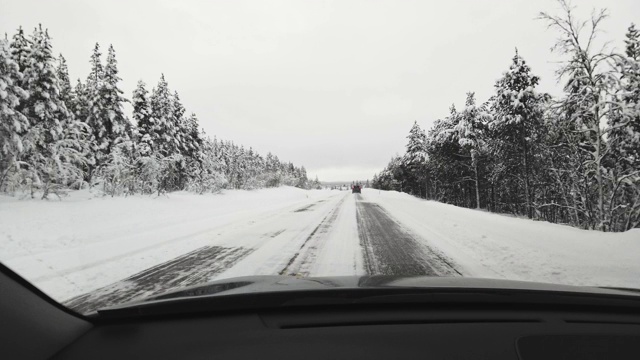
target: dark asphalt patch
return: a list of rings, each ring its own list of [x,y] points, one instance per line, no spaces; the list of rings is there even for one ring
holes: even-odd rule
[[[311,204],[306,206],[305,206],[301,208],[294,210],[294,212],[300,212],[307,211],[312,208],[315,204]]]
[[[441,255],[418,240],[408,231],[401,226],[379,205],[361,200],[362,196],[356,193],[356,208],[358,232],[363,253],[365,269],[369,275],[420,276],[460,276],[459,272],[455,270],[451,263]]]
[[[320,200],[316,202],[295,210],[293,211],[296,212],[302,212],[307,211],[313,208],[314,206],[323,202],[327,200]]]
[[[81,313],[87,313],[103,307],[124,303],[140,297],[156,295],[175,289],[207,282],[215,275],[227,269],[246,256],[254,250],[240,247],[234,248],[215,246],[205,246],[171,260],[140,272],[125,279],[98,289],[89,293],[75,297],[63,303],[66,306]]]
[[[285,229],[283,229],[270,233],[264,234],[267,236],[271,238],[274,238],[279,235],[285,231]]]

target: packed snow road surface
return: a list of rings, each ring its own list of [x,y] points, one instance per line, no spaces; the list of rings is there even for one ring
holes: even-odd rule
[[[241,226],[215,233],[215,242],[224,246],[205,246],[108,285],[65,301],[66,305],[79,311],[85,312],[182,287],[204,283],[210,280],[255,275],[325,276],[338,275],[395,275],[404,276],[427,275],[436,276],[440,275],[455,276],[459,274],[452,265],[395,221],[378,205],[367,202],[363,195],[342,192],[292,208],[287,208],[264,217],[255,218]],[[245,245],[241,247],[230,247],[232,243]]]

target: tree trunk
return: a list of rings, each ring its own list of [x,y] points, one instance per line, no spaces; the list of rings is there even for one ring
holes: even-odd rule
[[[490,211],[495,212],[496,212],[496,207],[495,188],[495,183],[492,179],[491,184],[491,198]]]
[[[605,223],[604,202],[604,195],[603,182],[601,168],[601,149],[602,143],[600,133],[599,125],[596,126],[598,130],[596,134],[597,137],[596,142],[596,169],[598,189],[598,230],[606,231]],[[600,119],[597,117],[598,113],[596,109],[596,119]]]
[[[479,185],[478,172],[477,157],[477,153],[474,151],[472,151],[472,160],[474,168],[475,181],[475,185],[476,205],[476,209],[480,209],[480,202]]]
[[[527,143],[526,139],[524,130],[522,134],[523,150],[523,154],[524,176],[524,189],[525,193],[526,211],[528,218],[531,219],[532,215],[531,203],[529,187],[529,175],[528,152]]]
[[[429,180],[425,181],[425,199],[429,199],[429,191],[428,193],[429,187],[428,181]]]

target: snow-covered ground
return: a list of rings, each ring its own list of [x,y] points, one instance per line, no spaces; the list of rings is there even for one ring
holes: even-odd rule
[[[411,235],[402,241],[416,241],[433,250],[427,253],[448,261],[464,276],[514,279],[581,285],[618,286],[640,288],[640,233],[638,229],[619,234],[603,233],[500,215],[417,199],[406,194],[365,189],[360,197],[345,191],[307,190],[286,187],[251,191],[228,191],[215,195],[197,195],[186,193],[174,193],[167,196],[97,197],[87,191],[75,192],[61,201],[22,200],[0,195],[0,260],[56,299],[62,301],[99,289],[103,292],[144,284],[146,289],[135,296],[147,295],[159,290],[149,286],[148,281],[166,281],[180,287],[195,281],[219,279],[248,275],[273,275],[324,276],[365,274],[365,261],[371,266],[372,256],[391,255],[393,248],[371,253],[364,260],[360,227],[367,223],[357,220],[366,215],[370,221],[382,220],[374,217],[386,214],[397,223],[397,230]],[[366,202],[379,205],[383,212],[364,214]],[[155,271],[140,273],[144,270],[160,266]]]
[[[606,233],[578,229],[573,227],[513,217],[458,207],[433,201],[422,200],[403,193],[364,189],[363,194],[368,201],[378,203],[400,222],[430,245],[442,251],[459,265],[458,270],[467,276],[559,283],[573,285],[615,286],[640,288],[640,228],[623,233]]]
[[[267,222],[273,217],[319,200],[335,197],[339,193],[320,190],[309,191],[290,187],[249,191],[225,191],[220,194],[197,195],[183,192],[171,194],[167,196],[97,197],[87,191],[75,192],[61,201],[22,200],[0,195],[0,261],[20,274],[57,300],[63,300],[98,288],[206,245],[251,246],[258,242],[260,229],[251,234],[251,225],[257,221]],[[308,219],[303,223],[282,225],[311,227],[314,219]]]

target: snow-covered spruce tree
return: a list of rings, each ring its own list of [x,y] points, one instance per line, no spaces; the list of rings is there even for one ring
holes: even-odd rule
[[[243,146],[234,146],[233,157],[232,156],[233,165],[232,167],[233,171],[233,175],[234,183],[233,181],[234,188],[238,189],[242,189],[246,181],[246,167],[247,167],[245,150]]]
[[[586,206],[595,208],[595,228],[604,231],[609,230],[610,215],[606,201],[608,186],[604,175],[606,171],[604,161],[607,154],[607,146],[606,137],[612,128],[604,128],[600,125],[607,122],[607,116],[612,112],[612,106],[618,106],[612,101],[618,79],[611,64],[614,56],[603,47],[594,51],[596,38],[602,23],[608,16],[605,10],[594,13],[588,22],[578,21],[574,16],[573,9],[565,0],[558,0],[564,12],[560,17],[542,12],[540,17],[548,23],[549,27],[558,30],[560,34],[555,49],[567,57],[557,72],[560,78],[570,77],[578,88],[574,93],[568,93],[562,102],[576,110],[571,115],[570,120],[576,123],[576,132],[581,133],[580,140],[586,144],[580,148],[587,152],[588,158],[583,170],[584,177],[595,181],[596,198],[595,205],[588,200]]]
[[[186,122],[184,116],[186,110],[180,100],[178,92],[174,91],[173,95],[171,98],[172,103],[171,110],[171,114],[169,119],[171,124],[172,124],[171,128],[173,131],[172,139],[173,145],[181,155],[185,156],[187,149],[184,143],[187,131],[186,126]]]
[[[306,170],[303,165],[299,168],[297,168],[296,177],[297,181],[295,186],[299,188],[306,189],[308,185],[308,179]]]
[[[479,165],[480,159],[487,152],[483,133],[490,119],[490,117],[485,107],[479,107],[476,105],[475,94],[469,91],[465,104],[465,108],[460,115],[458,123],[454,127],[455,133],[459,144],[465,155],[468,153],[471,160],[471,165],[475,190],[476,209],[481,207],[480,194],[480,186]]]
[[[270,152],[268,152],[265,159],[265,171],[267,174],[266,187],[276,187],[280,186],[281,182],[280,167],[280,162],[277,156],[274,155]]]
[[[221,171],[221,164],[216,154],[217,141],[213,141],[202,133],[199,138],[202,138],[201,151],[201,159],[200,166],[194,169],[194,171],[187,184],[187,190],[201,194],[206,192],[217,193],[227,185],[227,181]]]
[[[461,120],[462,115],[453,104],[450,108],[450,115],[444,119],[436,121],[433,128],[430,131],[427,137],[427,146],[429,158],[431,160],[433,171],[437,176],[434,186],[434,191],[437,195],[437,200],[461,206],[471,207],[473,202],[472,191],[469,187],[473,177],[471,170],[471,160],[470,156],[464,154],[457,135],[456,127]]]
[[[515,170],[521,180],[522,186],[521,191],[523,195],[525,214],[531,219],[533,215],[533,202],[531,198],[531,166],[533,155],[536,151],[535,145],[539,142],[539,135],[542,128],[542,98],[535,90],[540,78],[531,74],[530,68],[516,50],[510,68],[495,84],[496,93],[493,99],[492,110],[492,118],[489,123],[489,127],[493,136],[492,142],[494,155],[505,161],[511,160],[518,163],[506,164],[505,169]],[[518,183],[511,183],[511,187],[518,187]]]
[[[65,59],[61,53],[58,58],[58,66],[56,70],[56,74],[58,78],[60,87],[60,97],[65,104],[68,110],[72,110],[74,100],[74,96],[73,89],[70,82],[67,63]],[[74,115],[72,112],[72,116]]]
[[[58,58],[58,66],[56,70],[60,88],[60,98],[65,105],[68,111],[68,115],[62,123],[63,131],[62,137],[68,145],[74,148],[78,153],[80,161],[74,165],[85,172],[88,170],[87,165],[91,165],[91,159],[93,158],[91,144],[91,130],[83,120],[86,120],[85,113],[86,106],[79,97],[71,85],[69,78],[68,68],[65,58],[60,54]],[[79,187],[86,181],[86,176],[83,177],[85,181],[76,181],[75,185]],[[78,79],[79,91],[83,90]]]
[[[83,154],[77,150],[81,145],[76,143],[76,139],[64,139],[64,126],[68,121],[70,114],[60,96],[59,81],[56,74],[55,61],[51,51],[51,43],[48,33],[39,26],[35,30],[31,40],[28,64],[24,72],[23,80],[26,85],[29,96],[22,111],[30,123],[30,131],[23,137],[32,145],[26,156],[29,174],[26,180],[31,189],[32,197],[36,188],[41,188],[43,192],[42,198],[46,198],[50,192],[55,192],[62,187],[74,185],[82,181],[83,175],[82,171],[76,164],[84,163]]]
[[[171,101],[172,101],[171,112],[169,119],[173,133],[171,136],[173,144],[172,145],[181,157],[181,161],[176,164],[177,173],[175,174],[176,178],[174,182],[175,189],[182,189],[185,187],[188,180],[188,168],[194,159],[189,156],[188,144],[186,143],[188,134],[187,123],[184,115],[186,111],[180,100],[178,92],[174,91]]]
[[[202,140],[200,132],[198,119],[195,113],[194,113],[183,119],[182,131],[183,131],[181,144],[182,144],[185,167],[185,187],[195,175],[202,172],[204,157],[202,147]]]
[[[89,107],[88,95],[86,86],[82,83],[80,79],[77,79],[76,85],[73,91],[75,96],[72,99],[72,104],[69,109],[73,114],[75,118],[87,124],[87,120],[89,117]]]
[[[92,129],[89,124],[91,105],[89,101],[89,93],[86,85],[82,83],[80,79],[77,79],[76,85],[73,91],[71,106],[69,110],[72,114],[76,122],[75,124],[82,127],[81,137],[84,148],[83,153],[85,153],[85,163],[82,167],[84,174],[84,179],[85,183],[91,183],[91,177],[96,164],[94,137]]]
[[[157,87],[153,89],[150,97],[151,113],[153,120],[153,126],[151,130],[151,139],[155,147],[155,151],[159,152],[163,156],[169,156],[178,153],[174,136],[176,132],[175,125],[173,118],[173,100],[167,84],[163,73]]]
[[[203,141],[200,134],[199,126],[199,122],[197,117],[195,113],[193,113],[185,119],[184,126],[183,142],[182,143],[184,149],[183,151],[184,155],[190,158],[195,160],[199,159],[202,142]]]
[[[319,180],[317,176],[316,176],[310,186],[311,189],[321,190],[322,188],[322,184]],[[367,189],[369,186],[369,180],[367,180]]]
[[[25,36],[24,31],[21,26],[19,27],[16,34],[12,37],[12,41],[10,43],[10,51],[12,59],[18,64],[18,73],[24,73],[29,63],[29,54],[31,50],[32,45],[30,40]],[[24,81],[17,84],[22,87],[26,87]]]
[[[297,178],[295,172],[295,166],[290,162],[283,164],[283,170],[282,168],[283,176],[283,184],[287,186],[295,186],[297,183]]]
[[[139,80],[132,96],[132,101],[133,111],[132,115],[135,126],[132,132],[132,138],[134,143],[133,160],[135,175],[135,185],[134,192],[139,192],[143,194],[151,194],[158,191],[161,173],[161,157],[155,150],[155,146],[152,139],[154,128],[154,119],[151,113],[151,107],[145,82]]]
[[[157,192],[162,193],[168,191],[178,190],[184,186],[182,174],[184,173],[184,159],[180,151],[178,135],[178,125],[175,120],[174,103],[174,99],[169,90],[168,84],[163,73],[157,87],[153,89],[150,97],[151,119],[152,126],[150,130],[150,140],[153,145],[153,149],[155,156],[159,159],[161,169]]]
[[[110,45],[107,56],[103,79],[104,95],[106,110],[106,124],[108,137],[111,145],[130,140],[131,124],[124,114],[123,104],[129,101],[122,96],[123,92],[119,87],[120,79],[114,47]]]
[[[102,180],[102,189],[105,194],[110,196],[134,194],[137,191],[139,186],[137,177],[139,174],[136,170],[135,158],[133,154],[134,150],[131,142],[129,140],[117,143],[112,146],[106,161],[100,166],[99,173]]]
[[[7,184],[7,180],[10,176],[19,172],[21,166],[19,161],[25,150],[22,137],[29,129],[29,124],[28,120],[18,109],[20,102],[25,101],[28,97],[28,93],[18,85],[22,79],[22,74],[19,69],[18,63],[13,60],[8,42],[4,39],[0,39],[0,192],[4,191],[9,187],[12,191],[17,184]]]
[[[120,78],[119,78],[115,51],[112,46],[109,47],[105,65],[102,65],[99,43],[95,45],[91,60],[91,71],[87,81],[88,94],[90,107],[88,122],[93,134],[92,143],[96,159],[94,172],[98,174],[103,181],[104,189],[109,188],[113,189],[121,187],[113,182],[119,181],[123,178],[111,175],[115,173],[127,171],[130,166],[132,151],[132,145],[130,138],[132,129],[129,120],[124,116],[123,103],[127,101],[122,95],[122,91],[119,87]],[[113,168],[119,166],[124,168],[117,170]],[[125,161],[126,157],[130,158]]]
[[[415,195],[423,197],[427,197],[428,182],[427,184],[428,177],[426,164],[427,158],[425,140],[426,142],[426,135],[415,120],[408,136],[408,142],[406,146],[406,152],[403,158],[403,162],[409,177],[407,180],[409,190]],[[424,190],[424,196],[423,195],[423,188]]]
[[[96,168],[103,164],[106,158],[105,153],[107,152],[110,145],[106,137],[107,132],[104,121],[105,109],[105,102],[103,96],[103,82],[104,70],[101,58],[100,46],[96,42],[90,60],[91,69],[83,89],[78,89],[78,95],[79,99],[87,109],[84,109],[86,118],[84,120],[89,127],[91,132],[90,144],[91,150],[91,163],[87,170],[87,180],[92,181]]]
[[[120,81],[114,47],[110,45],[105,63],[102,86],[104,88],[102,92],[104,101],[106,137],[108,144],[104,168],[100,170],[104,180],[110,184],[111,194],[128,193],[135,191],[134,180],[135,175],[134,166],[134,148],[132,138],[132,128],[131,124],[124,114],[123,103],[129,101],[122,96],[123,92],[118,85]]]
[[[152,139],[153,125],[154,127],[150,104],[148,97],[148,92],[146,89],[146,85],[141,79],[137,84],[136,88],[133,93],[132,100],[133,111],[132,116],[136,125],[137,133],[136,143],[141,156],[149,156],[154,148]]]
[[[266,187],[268,182],[270,178],[270,174],[266,173],[266,163],[265,159],[251,148],[250,148],[248,152],[249,162],[248,172],[248,176],[250,180],[252,188],[262,188]]]

